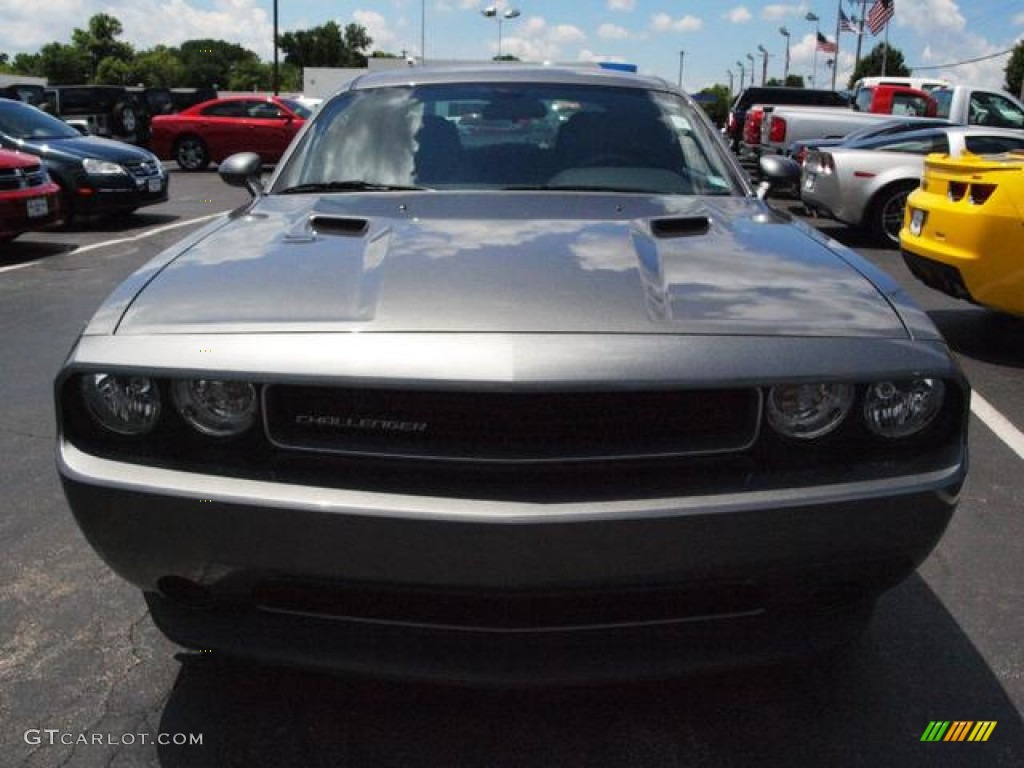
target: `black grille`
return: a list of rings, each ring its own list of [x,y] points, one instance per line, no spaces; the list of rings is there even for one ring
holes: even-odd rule
[[[132,176],[138,179],[146,179],[158,176],[160,175],[160,168],[158,163],[153,161],[145,161],[137,163],[126,163],[124,166]]]
[[[474,461],[562,461],[635,458],[719,453],[746,449],[757,437],[761,399],[757,389],[597,392],[453,392],[332,388],[296,386],[270,386],[265,390],[268,437],[281,447],[350,454]]]
[[[0,170],[0,190],[17,190],[41,186],[45,183],[46,178],[41,166],[36,166],[28,168],[7,169]]]

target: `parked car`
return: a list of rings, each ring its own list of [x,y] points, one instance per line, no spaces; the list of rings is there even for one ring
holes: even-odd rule
[[[177,87],[171,89],[171,97],[174,107],[173,112],[180,112],[185,110],[200,103],[218,98],[218,94],[216,90],[211,87]]]
[[[976,126],[951,126],[914,131],[871,139],[846,146],[810,151],[803,165],[801,199],[808,208],[852,226],[867,229],[879,243],[897,247],[907,197],[920,183],[926,154],[937,153],[959,156],[964,150],[977,154],[997,153],[1024,147],[1024,132]]]
[[[231,154],[241,151],[256,152],[264,162],[273,163],[279,159],[290,142],[312,113],[310,109],[296,101],[277,97],[231,97],[200,103],[177,114],[159,116],[153,119],[152,148],[161,159],[175,160],[184,171],[204,170],[211,162],[219,162]]]
[[[32,105],[42,107],[46,102],[45,86],[33,83],[10,83],[0,88],[0,98],[5,98],[15,100],[23,101]]]
[[[985,157],[969,154],[956,158],[940,155],[926,157],[922,184],[908,199],[900,241],[905,261],[913,274],[927,285],[954,297],[1017,316],[1024,316],[1024,270],[1021,265],[1024,224],[1024,151]]]
[[[75,216],[132,212],[141,207],[166,201],[168,197],[168,177],[157,158],[147,150],[120,142],[93,136],[84,136],[64,122],[28,104],[0,98],[0,147],[36,155],[42,159],[50,176],[60,186],[64,220],[69,221]]]
[[[861,88],[851,106],[855,111],[906,116],[933,117],[937,115],[937,100],[927,91],[905,86],[883,85],[875,85]]]
[[[60,118],[85,121],[89,134],[133,144],[144,144],[148,141],[150,116],[144,102],[122,86],[104,85],[60,85],[45,87],[45,111]]]
[[[843,136],[873,123],[888,120],[886,116],[841,109],[813,108],[795,108],[783,106],[774,109],[766,116],[762,125],[761,143],[764,150],[782,153],[796,141]],[[963,85],[929,91],[938,106],[934,115],[955,124],[1024,129],[1024,106],[1009,94]]]
[[[60,219],[60,189],[50,178],[39,158],[33,155],[0,149],[0,242],[6,242],[27,231],[41,229],[54,224]]]
[[[941,118],[922,119],[910,117],[894,117],[889,120],[871,124],[840,138],[818,139],[810,139],[795,142],[788,147],[786,154],[802,165],[809,150],[854,145],[864,140],[935,127],[939,127],[953,125],[949,121]]]
[[[849,100],[841,94],[831,90],[784,87],[751,86],[742,90],[732,104],[726,126],[727,135],[735,152],[740,152],[747,111],[754,104],[769,105],[783,104],[809,106],[849,107]]]
[[[965,480],[968,385],[937,330],[894,280],[852,251],[771,208],[757,195],[695,101],[661,79],[596,69],[505,65],[370,73],[325,102],[264,185],[259,156],[243,152],[220,163],[222,178],[253,193],[248,207],[215,221],[158,257],[116,289],[90,322],[57,377],[58,466],[67,498],[85,536],[116,572],[143,590],[157,626],[186,647],[371,674],[501,682],[640,677],[795,652],[849,637],[867,622],[876,596],[911,573],[940,540]],[[551,142],[462,145],[451,103],[485,101],[493,113],[530,117],[558,102],[580,105]],[[767,158],[767,175],[786,173],[785,158]]]

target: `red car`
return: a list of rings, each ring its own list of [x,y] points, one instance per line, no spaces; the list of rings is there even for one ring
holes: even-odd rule
[[[206,168],[211,161],[219,162],[235,152],[249,151],[258,153],[264,163],[276,163],[311,113],[309,109],[293,99],[259,96],[245,96],[216,99],[203,102],[176,114],[155,116],[152,121],[151,149],[162,160],[175,160],[184,171],[197,171]]]
[[[37,156],[0,149],[0,242],[10,240],[26,231],[43,228],[61,219],[60,188],[51,179]]]

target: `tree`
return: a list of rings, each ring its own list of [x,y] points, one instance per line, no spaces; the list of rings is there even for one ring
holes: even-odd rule
[[[720,126],[724,124],[727,118],[731,99],[731,95],[728,86],[721,84],[716,84],[701,90],[699,94],[702,98],[698,101],[715,124]]]
[[[38,64],[38,73],[49,81],[53,85],[86,83],[93,69],[87,53],[74,46],[53,42],[45,45],[40,49]]]
[[[784,85],[788,87],[805,88],[806,86],[804,77],[801,75],[789,74],[786,78]]]
[[[17,53],[10,67],[14,73],[19,74],[42,77],[44,75],[42,67],[42,62],[40,54]]]
[[[169,48],[162,45],[158,45],[152,49],[137,54],[133,64],[133,81],[152,87],[173,87],[185,85],[187,81],[185,68],[179,56],[177,49]]]
[[[256,56],[239,60],[231,69],[227,83],[228,90],[238,91],[257,90],[269,90],[272,86],[272,66],[261,62]]]
[[[185,71],[186,85],[193,87],[213,87],[226,88],[229,82],[232,69],[241,61],[254,58],[258,58],[255,53],[237,44],[214,39],[187,40],[179,49],[179,56]]]
[[[1016,44],[1004,71],[1005,73],[1005,81],[1004,88],[1010,93],[1016,96],[1021,96],[1024,92],[1024,39]]]
[[[285,62],[300,67],[331,67],[352,68],[365,67],[367,63],[366,51],[370,49],[373,41],[362,26],[355,24],[348,24],[343,31],[336,22],[331,21],[317,27],[285,33],[278,38],[280,48],[285,54]]]
[[[883,58],[885,61],[885,74],[892,76],[909,76],[912,71],[905,65],[904,56],[900,50],[890,45],[886,56],[885,43],[878,43],[869,54],[858,61],[848,83],[848,87],[852,89],[855,84],[860,78],[883,75]]]
[[[134,48],[129,44],[116,39],[123,33],[123,27],[118,19],[107,14],[100,13],[91,17],[85,30],[77,28],[73,30],[71,45],[82,53],[92,65],[93,74],[97,74],[102,61],[109,58],[127,64],[134,58]]]
[[[99,62],[92,81],[98,84],[133,85],[133,68],[131,64],[115,57],[107,57]]]

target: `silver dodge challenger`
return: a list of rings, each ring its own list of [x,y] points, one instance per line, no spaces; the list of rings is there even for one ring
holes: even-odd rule
[[[967,469],[968,384],[932,323],[895,282],[857,254],[770,207],[742,173],[706,116],[689,97],[661,80],[615,71],[510,65],[490,68],[406,69],[362,76],[322,105],[269,176],[253,154],[234,155],[219,166],[224,181],[250,189],[252,201],[161,254],[117,288],[85,328],[56,379],[59,471],[70,506],[88,540],[110,567],[144,592],[156,625],[177,644],[260,660],[369,675],[506,683],[651,677],[829,648],[864,629],[876,598],[913,572],[936,545],[953,513]],[[768,176],[790,172],[766,158]]]

